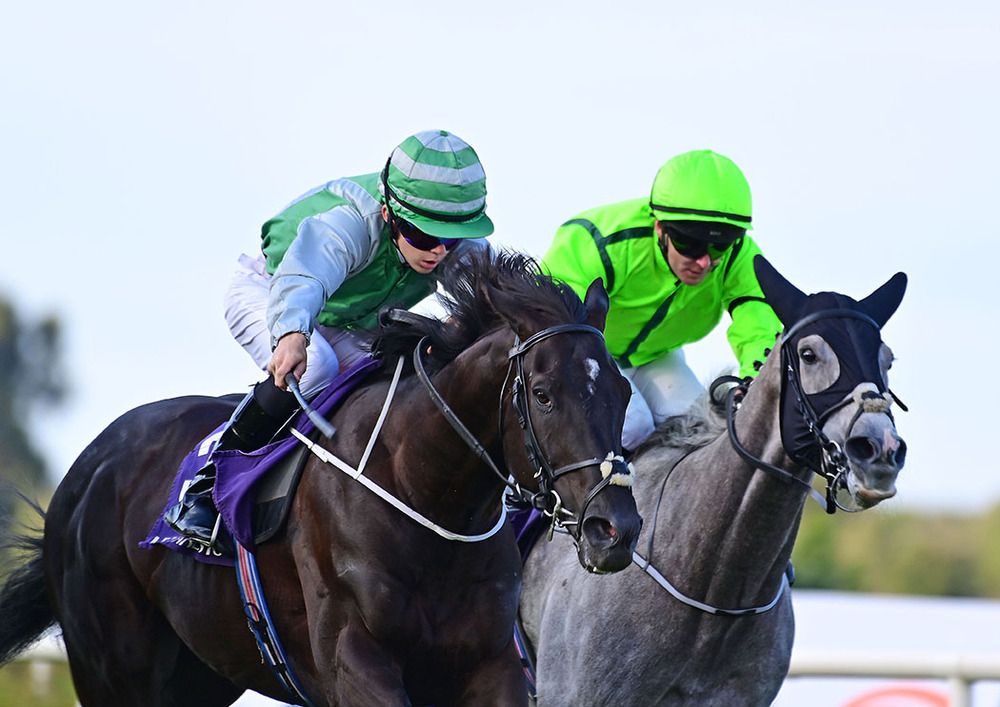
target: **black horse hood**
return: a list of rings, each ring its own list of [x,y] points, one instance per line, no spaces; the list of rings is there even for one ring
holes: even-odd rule
[[[829,292],[806,295],[789,282],[762,256],[756,256],[754,263],[755,271],[766,299],[785,327],[782,344],[782,354],[786,370],[783,375],[800,376],[798,345],[803,336],[820,335],[838,356],[840,372],[836,381],[826,389],[803,396],[819,423],[861,383],[872,382],[881,394],[888,390],[880,368],[881,328],[899,306],[905,291],[907,279],[904,273],[898,273],[869,296],[859,301],[845,295]],[[794,386],[784,385],[781,403],[782,435],[783,444],[793,459],[806,462],[806,450],[814,445],[814,438],[808,427],[805,415],[784,413],[789,405],[801,407]]]

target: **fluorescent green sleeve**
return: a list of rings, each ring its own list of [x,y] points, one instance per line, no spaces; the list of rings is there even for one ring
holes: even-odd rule
[[[745,236],[741,249],[736,255],[724,282],[724,305],[731,314],[732,322],[727,331],[727,337],[739,364],[739,376],[757,376],[754,361],[763,361],[765,357],[764,350],[774,348],[776,336],[782,331],[782,324],[770,306],[764,300],[763,294],[753,269],[753,258],[762,252],[750,236]]]
[[[601,278],[606,289],[608,278],[597,247],[589,231],[576,223],[571,222],[559,227],[548,251],[541,262],[543,272],[567,284],[577,293],[580,298],[584,299],[589,286],[596,278]]]

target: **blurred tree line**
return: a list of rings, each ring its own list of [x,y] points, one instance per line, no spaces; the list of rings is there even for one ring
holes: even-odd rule
[[[899,511],[885,506],[852,515],[839,513],[829,517],[816,504],[808,503],[793,554],[797,576],[796,587],[884,593],[1000,598],[1000,554],[994,544],[1000,535],[1000,503],[981,514],[932,513]]]
[[[58,319],[52,316],[33,321],[24,321],[10,301],[0,296],[0,537],[4,537],[17,518],[25,518],[15,512],[19,505],[14,488],[31,498],[41,498],[48,495],[47,491],[51,483],[46,474],[45,462],[40,452],[32,443],[27,431],[33,413],[59,405],[65,399],[66,387],[61,356],[61,332]]]

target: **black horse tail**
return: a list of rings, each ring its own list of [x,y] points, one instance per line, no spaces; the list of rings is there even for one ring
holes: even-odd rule
[[[47,599],[42,552],[43,539],[40,535],[16,535],[3,540],[1,548],[19,550],[27,559],[9,574],[0,592],[0,667],[8,662],[35,642],[57,620]],[[37,505],[32,504],[37,512],[43,515]]]

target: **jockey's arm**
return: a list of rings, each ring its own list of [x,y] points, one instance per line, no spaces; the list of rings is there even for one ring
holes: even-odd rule
[[[366,265],[373,251],[371,240],[361,218],[351,209],[336,209],[303,221],[295,238],[271,279],[267,315],[273,353],[267,368],[273,374],[278,385],[285,388],[284,377],[291,371],[301,378],[307,364],[306,349],[318,316],[326,301],[352,273]]]
[[[608,288],[607,273],[597,248],[590,234],[578,224],[568,223],[559,228],[548,251],[540,263],[542,271],[557,280],[565,283],[571,287],[581,299],[585,300],[588,288],[594,280],[600,278],[605,288]]]
[[[739,364],[739,376],[744,377],[755,377],[759,366],[754,362],[764,362],[766,350],[774,347],[775,337],[782,331],[782,325],[770,305],[766,302],[752,266],[754,256],[761,253],[760,248],[747,236],[725,280],[723,305],[727,308],[732,318],[732,322],[727,331],[727,337]]]

